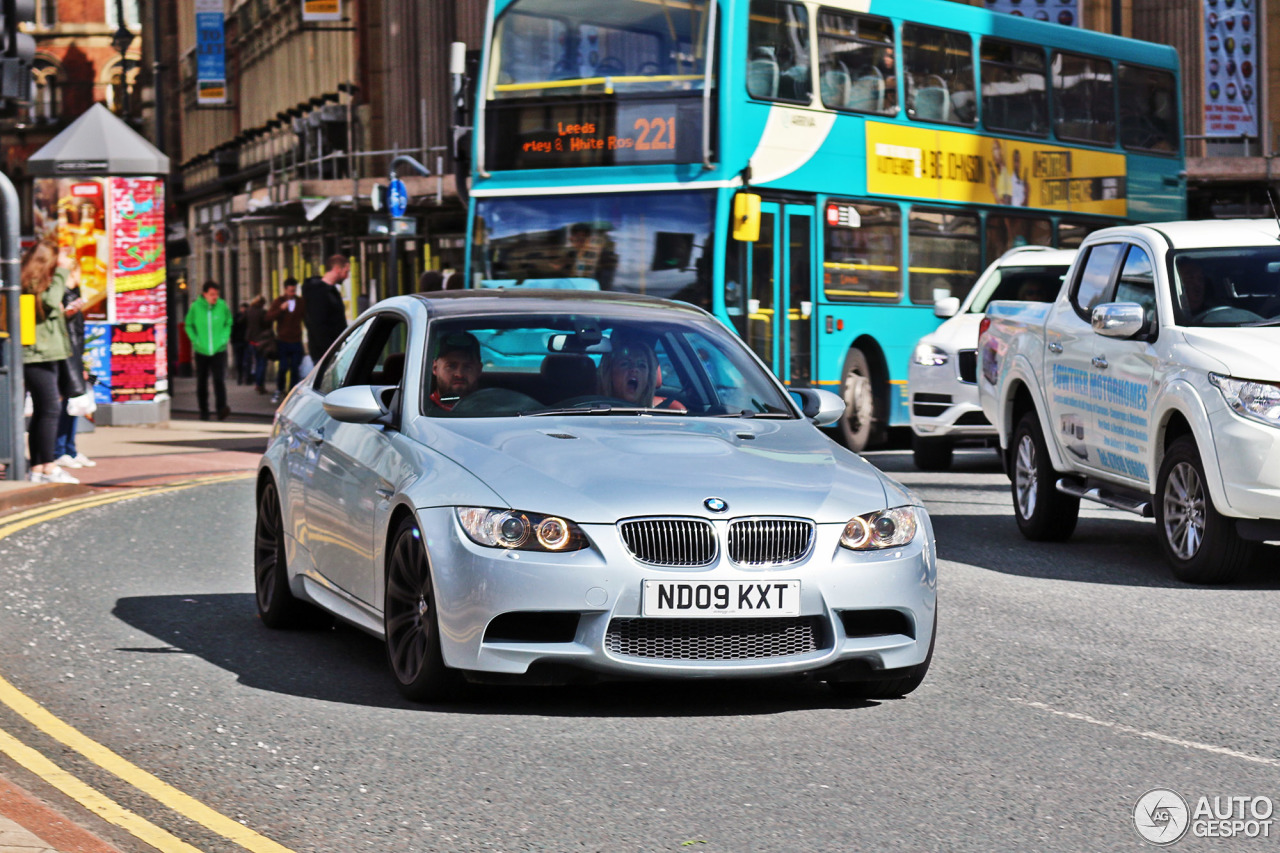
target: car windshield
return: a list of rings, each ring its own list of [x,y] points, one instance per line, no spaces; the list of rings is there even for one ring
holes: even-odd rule
[[[485,316],[439,319],[430,328],[427,352],[431,360],[423,393],[423,414],[433,417],[499,417],[561,415],[645,415],[679,417],[796,417],[795,410],[769,373],[762,369],[736,337],[715,324],[577,314],[527,314],[516,316]]]
[[[1185,250],[1173,253],[1171,264],[1172,302],[1178,325],[1205,327],[1280,325],[1280,246],[1267,246]]]
[[[982,314],[990,302],[1000,300],[1011,300],[1037,302],[1051,302],[1057,297],[1064,276],[1069,268],[1068,264],[1055,265],[1003,267],[995,269],[983,284],[981,289],[975,296],[968,309],[968,313]]]

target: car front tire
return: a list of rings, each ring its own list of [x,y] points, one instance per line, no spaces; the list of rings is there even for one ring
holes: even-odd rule
[[[259,615],[264,625],[272,629],[283,629],[298,626],[305,605],[292,594],[289,586],[282,514],[278,491],[274,482],[269,480],[259,490],[255,531],[254,566],[255,594]]]
[[[445,666],[441,651],[435,598],[428,557],[416,520],[406,517],[397,528],[387,560],[386,590],[384,601],[384,623],[388,661],[401,694],[414,702],[445,701],[454,698],[460,690],[462,679],[460,673]]]
[[[1055,484],[1057,474],[1052,465],[1038,417],[1033,410],[1024,414],[1014,434],[1011,457],[1012,475],[1011,490],[1015,515],[1019,528],[1025,537],[1033,541],[1061,541],[1069,538],[1076,526],[1079,512],[1079,498],[1059,492]]]
[[[1199,452],[1193,437],[1185,436],[1173,442],[1164,458],[1158,474],[1155,513],[1161,548],[1177,579],[1186,583],[1207,585],[1228,583],[1236,580],[1249,563],[1256,549],[1255,543],[1242,539],[1236,531],[1233,520],[1219,513],[1213,505]]]

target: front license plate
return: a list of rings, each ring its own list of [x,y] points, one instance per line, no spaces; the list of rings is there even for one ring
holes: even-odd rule
[[[660,616],[703,617],[732,616],[798,616],[800,612],[800,584],[799,580],[769,581],[711,581],[645,580],[643,587],[643,615],[647,617]]]

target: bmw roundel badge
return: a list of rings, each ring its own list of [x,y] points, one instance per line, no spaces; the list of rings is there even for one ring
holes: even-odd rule
[[[728,505],[726,501],[717,497],[711,497],[704,500],[704,506],[712,512],[721,513],[728,509]]]

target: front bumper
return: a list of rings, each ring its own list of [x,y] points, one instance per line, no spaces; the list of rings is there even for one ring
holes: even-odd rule
[[[977,384],[962,378],[957,356],[953,355],[945,365],[925,366],[911,362],[908,373],[908,387],[911,428],[917,436],[936,438],[988,438],[997,435],[995,427],[988,421],[980,405]]]
[[[443,657],[448,666],[479,673],[524,674],[532,668],[567,666],[612,677],[754,677],[792,675],[851,664],[872,670],[905,668],[923,662],[931,642],[936,604],[936,559],[931,526],[924,511],[915,540],[904,548],[858,553],[838,546],[842,525],[817,525],[814,547],[804,561],[780,568],[750,569],[734,566],[721,551],[716,564],[696,570],[646,566],[629,555],[614,525],[583,525],[592,547],[567,554],[506,551],[474,545],[459,529],[451,507],[419,510],[432,566]],[[800,581],[800,616],[774,617],[754,625],[737,618],[643,619],[641,590],[645,579]],[[569,628],[567,635],[549,638],[534,629],[529,636],[513,638],[510,631],[495,632],[494,625],[511,625],[511,614],[544,616]],[[636,634],[658,639],[657,643],[633,643]],[[796,646],[796,631],[808,632],[810,639]],[[718,534],[728,521],[717,520]]]
[[[1219,509],[1225,514],[1236,517],[1275,520],[1280,519],[1280,429],[1244,418],[1224,408],[1210,415],[1211,435],[1228,505]]]

